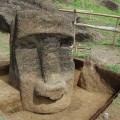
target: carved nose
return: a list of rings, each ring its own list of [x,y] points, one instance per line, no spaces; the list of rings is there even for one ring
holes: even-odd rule
[[[54,84],[50,84],[44,83],[40,81],[36,83],[38,84],[35,85],[35,92],[37,96],[42,96],[50,98],[52,100],[57,100],[61,98],[65,93],[67,91],[66,88],[66,83],[64,82],[58,82]]]
[[[63,72],[61,72],[61,68],[60,51],[60,44],[58,39],[54,37],[49,37],[43,40],[44,46],[39,46],[43,49],[40,49],[40,51],[41,53],[39,57],[40,57],[41,61],[41,66],[42,70],[41,70],[43,77],[44,78],[42,78],[44,82],[39,81],[39,83],[37,83],[35,88],[36,94],[41,96],[48,97],[53,100],[55,100],[59,99],[65,94],[66,88],[66,84],[61,73]]]
[[[39,57],[41,57],[42,67],[41,65],[42,71],[42,73],[44,77],[43,79],[45,80],[43,81],[49,84],[53,84],[59,82],[61,79],[61,70],[59,53],[60,51],[60,44],[58,40],[55,38],[49,37],[45,39],[44,42],[44,46],[41,46],[44,48],[40,51],[42,52],[42,56]]]

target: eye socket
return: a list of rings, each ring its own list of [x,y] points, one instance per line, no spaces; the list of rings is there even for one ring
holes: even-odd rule
[[[59,38],[60,46],[71,46],[73,42],[73,41],[72,37],[66,36],[61,37]]]
[[[26,36],[21,38],[16,41],[16,46],[19,47],[36,48],[34,47],[38,46],[43,43],[43,45],[45,41],[43,40],[50,38],[54,38],[55,41],[55,38],[58,42],[59,41],[60,46],[67,46],[65,47],[70,46],[71,46],[73,42],[73,37],[71,36],[59,34],[52,33],[54,34],[50,33],[51,34],[47,33],[41,33],[39,34],[35,34]],[[49,42],[46,43],[49,44]]]

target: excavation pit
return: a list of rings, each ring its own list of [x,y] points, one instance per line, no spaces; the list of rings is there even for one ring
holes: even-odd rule
[[[5,100],[0,102],[1,114],[6,118],[9,120],[35,120],[33,119],[40,120],[66,120],[64,119],[69,120],[93,120],[95,115],[97,114],[100,109],[106,105],[106,104],[111,98],[114,94],[118,92],[119,88],[118,85],[120,85],[119,76],[120,78],[119,74],[111,73],[111,72],[104,69],[102,69],[98,67],[96,67],[97,72],[104,78],[110,78],[108,79],[104,79],[107,84],[108,87],[109,85],[111,89],[112,87],[112,94],[110,89],[110,91],[103,90],[105,91],[101,93],[99,85],[95,87],[97,88],[98,87],[99,88],[97,92],[96,91],[97,89],[89,90],[91,91],[84,89],[86,88],[82,88],[81,84],[80,79],[83,73],[82,74],[85,62],[79,59],[74,59],[75,65],[75,84],[73,93],[72,102],[70,106],[66,109],[60,112],[53,114],[37,114],[23,110],[21,107],[22,107],[21,103],[20,92],[11,86],[9,84],[9,74],[7,68],[8,70],[9,66],[2,67],[1,71],[4,71],[4,75],[3,73],[0,77],[1,92],[0,96],[0,100]],[[112,85],[114,84],[112,83],[118,83],[116,84]]]

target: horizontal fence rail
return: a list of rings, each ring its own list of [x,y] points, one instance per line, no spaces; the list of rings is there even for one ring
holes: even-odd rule
[[[75,10],[76,13],[88,14],[91,15],[102,16],[115,18],[119,18],[120,20],[120,16],[114,15],[105,14],[99,13],[94,13],[93,11],[83,10]],[[74,10],[69,10],[63,9],[59,9],[59,11],[69,12],[74,13]]]
[[[86,24],[80,23],[75,23],[76,26],[80,26],[85,27],[97,29],[104,30],[108,31],[117,32],[119,33],[120,31],[120,29],[115,27],[103,26],[99,26]]]
[[[96,29],[110,31],[114,32],[114,34],[113,43],[111,44],[115,45],[116,34],[119,33],[120,33],[120,28],[118,28],[119,20],[120,20],[120,16],[114,15],[105,14],[99,13],[94,13],[93,11],[83,10],[77,10],[75,9],[73,10],[59,9],[59,11],[73,13],[74,15],[74,27],[73,31],[74,41],[73,45],[75,46],[75,44],[76,38],[75,40],[76,37],[75,26],[79,26],[91,28]],[[100,26],[87,24],[79,23],[76,22],[76,15],[77,13],[86,14],[88,14],[90,17],[88,18],[92,18],[91,17],[91,15],[100,16],[109,17],[117,19],[116,24],[114,27],[108,26]]]

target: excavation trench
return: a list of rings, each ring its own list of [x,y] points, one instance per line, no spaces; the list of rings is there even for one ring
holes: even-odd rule
[[[16,90],[16,89],[9,85],[9,63],[4,63],[0,69],[0,89],[1,87],[0,96],[0,110],[1,108],[0,114],[9,120],[14,120],[12,119],[19,120],[34,120],[34,119],[38,120],[42,119],[47,120],[51,119],[52,120],[74,120],[95,120],[111,103],[117,94],[118,94],[120,82],[120,75],[115,73],[113,73],[99,66],[95,65],[94,66],[89,62],[86,63],[86,61],[79,59],[74,59],[75,65],[75,84],[74,89],[72,102],[70,107],[65,110],[58,113],[52,114],[48,114],[44,115],[40,114],[36,114],[29,112],[23,110],[22,108],[20,96],[20,92]]]

